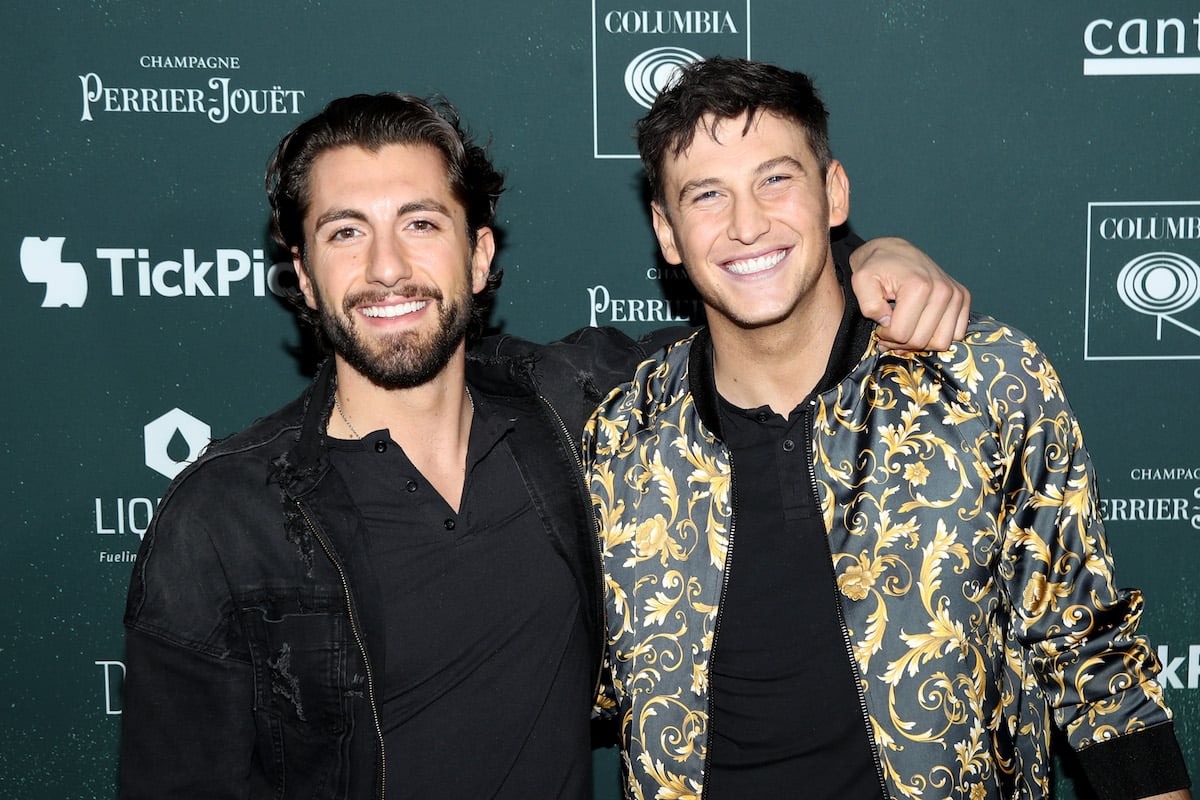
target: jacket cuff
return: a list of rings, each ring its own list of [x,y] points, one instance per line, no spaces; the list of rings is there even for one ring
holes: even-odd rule
[[[1175,735],[1173,723],[1168,722],[1091,745],[1077,752],[1077,758],[1099,800],[1134,800],[1176,790],[1189,788],[1191,784],[1181,750]]]

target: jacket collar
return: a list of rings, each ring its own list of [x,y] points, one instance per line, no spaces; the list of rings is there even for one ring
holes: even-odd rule
[[[503,355],[484,355],[468,350],[466,361],[466,378],[469,385],[478,392],[498,397],[521,397],[537,393],[533,375],[536,358],[532,355],[516,358]]]
[[[856,367],[872,344],[872,337],[876,324],[862,316],[855,296],[850,286],[848,265],[835,261],[835,267],[845,300],[843,314],[825,372],[815,389],[813,394],[821,394],[835,387]],[[725,439],[720,425],[719,398],[715,384],[711,335],[707,326],[698,332],[689,353],[688,371],[690,388],[702,422],[721,439]]]
[[[272,465],[275,478],[288,493],[297,496],[307,493],[313,489],[329,469],[329,463],[325,453],[326,421],[333,407],[335,383],[334,358],[328,357],[320,365],[312,383],[300,399],[299,427],[289,448],[273,460]]]
[[[320,365],[312,383],[302,398],[299,430],[291,448],[275,464],[284,475],[291,490],[298,495],[311,490],[324,475],[329,466],[326,454],[327,422],[334,407],[336,384],[335,358],[329,355]],[[500,356],[485,358],[469,356],[467,360],[467,380],[478,393],[496,396],[521,396],[535,393],[530,376],[531,364]]]

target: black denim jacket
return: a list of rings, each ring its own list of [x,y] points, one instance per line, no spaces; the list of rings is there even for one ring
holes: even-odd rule
[[[381,592],[367,564],[365,528],[337,472],[331,469],[322,442],[334,391],[332,362],[327,362],[302,397],[242,432],[214,444],[170,485],[139,551],[126,605],[126,674],[120,778],[122,798],[165,797],[382,798],[385,753],[379,723],[380,678],[385,674]],[[586,329],[553,346],[537,346],[512,338],[486,340],[467,361],[470,386],[518,420],[509,443],[548,534],[575,576],[598,671],[604,646],[600,568],[590,502],[582,481],[576,443],[586,418],[606,390],[627,377],[646,350],[614,330]]]

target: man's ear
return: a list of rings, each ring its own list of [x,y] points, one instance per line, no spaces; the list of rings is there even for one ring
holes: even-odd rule
[[[839,161],[833,160],[827,170],[826,185],[827,198],[829,209],[829,227],[833,228],[845,223],[849,215],[850,201],[850,191],[848,178],[843,167]]]
[[[495,252],[495,239],[493,231],[490,227],[481,227],[476,232],[476,240],[471,256],[471,269],[472,293],[477,294],[485,289]]]
[[[313,289],[312,279],[304,265],[300,250],[297,246],[291,249],[293,266],[296,274],[299,288],[305,299],[307,307],[316,310],[318,306],[316,299],[316,294]]]
[[[668,264],[677,265],[683,261],[677,245],[672,225],[666,211],[656,200],[651,205],[653,227],[660,246],[661,253]]]

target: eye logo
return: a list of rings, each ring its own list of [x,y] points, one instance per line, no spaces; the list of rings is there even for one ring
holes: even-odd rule
[[[657,95],[675,83],[682,67],[702,60],[702,56],[695,52],[681,47],[666,46],[651,49],[642,53],[634,58],[627,67],[624,74],[625,87],[631,98],[641,106],[650,109]]]
[[[638,155],[631,134],[638,120],[663,90],[675,84],[681,69],[704,58],[720,55],[750,57],[751,0],[716,0],[700,9],[676,1],[656,8],[638,7],[612,0],[592,0],[592,76],[593,156],[598,159],[636,159]]]
[[[1200,298],[1200,265],[1185,256],[1170,252],[1153,252],[1136,257],[1125,264],[1117,278],[1118,295],[1131,310],[1157,318],[1157,339],[1161,341],[1163,323],[1168,322],[1196,336],[1200,336],[1200,330],[1185,324],[1172,316],[1188,309]]]
[[[21,270],[29,283],[40,283],[45,285],[45,295],[41,306],[45,308],[66,306],[73,308],[83,307],[88,291],[88,280],[83,265],[77,262],[63,262],[62,249],[65,237],[24,237],[20,250]]]
[[[197,458],[202,450],[211,440],[211,429],[209,425],[176,407],[148,424],[144,427],[145,462],[148,467],[173,480],[186,466]]]

